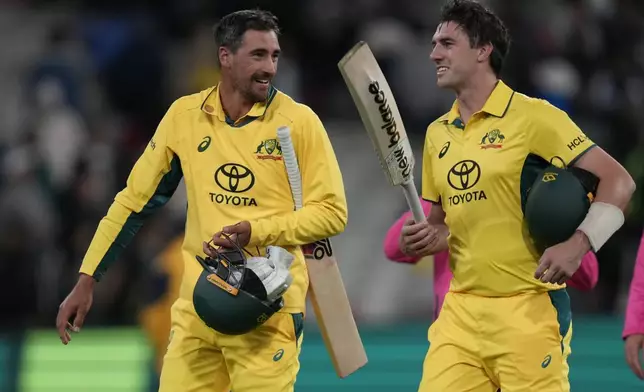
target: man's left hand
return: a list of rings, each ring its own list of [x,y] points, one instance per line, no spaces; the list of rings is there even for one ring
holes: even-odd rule
[[[214,234],[212,240],[212,247],[230,248],[234,248],[234,245],[231,241],[235,242],[241,249],[248,245],[251,235],[251,226],[249,221],[242,221],[234,225],[224,227],[222,230]],[[213,256],[208,252],[212,252],[211,247],[206,243],[204,243],[204,250],[209,256]]]
[[[539,261],[539,265],[535,273],[535,278],[540,280],[545,283],[563,284],[570,278],[571,278],[580,266],[582,258],[591,248],[590,244],[584,232],[576,231],[570,239],[562,243],[553,246],[545,250]]]

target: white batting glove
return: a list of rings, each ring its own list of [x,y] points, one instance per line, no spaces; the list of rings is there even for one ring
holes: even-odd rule
[[[280,265],[288,270],[292,264],[295,258],[295,256],[290,253],[283,248],[276,246],[267,246],[267,258],[275,263]]]
[[[264,257],[252,257],[247,260],[247,267],[251,269],[258,277],[262,282],[267,293],[267,300],[273,301],[282,296],[290,286],[293,279],[289,271],[290,266],[295,257],[283,249],[278,247],[270,246],[267,250],[268,258]]]

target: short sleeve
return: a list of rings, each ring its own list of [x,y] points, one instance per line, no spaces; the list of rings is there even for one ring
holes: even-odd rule
[[[532,104],[529,109],[532,113],[532,128],[530,131],[530,148],[531,152],[550,162],[556,164],[559,159],[567,166],[570,166],[586,152],[595,146],[595,143],[588,137],[583,132],[566,113],[545,101],[540,100]]]
[[[422,161],[422,198],[427,201],[435,203],[440,203],[440,198],[439,193],[434,180],[432,160],[436,153],[435,149],[429,137],[429,129],[425,139]]]

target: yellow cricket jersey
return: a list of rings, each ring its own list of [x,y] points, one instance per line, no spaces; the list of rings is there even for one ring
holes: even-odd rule
[[[536,270],[539,257],[535,252],[523,223],[522,200],[531,184],[527,184],[537,165],[549,162],[570,164],[595,145],[565,113],[543,100],[528,97],[514,91],[500,80],[481,111],[474,114],[465,126],[460,118],[456,100],[449,112],[429,125],[424,146],[422,180],[422,194],[424,199],[441,204],[446,214],[446,222],[450,231],[449,237],[450,265],[454,276],[449,290],[487,296],[506,296],[524,292],[549,290],[562,287],[543,283],[533,277]]]
[[[185,268],[179,296],[192,302],[194,286],[202,268],[194,256],[203,255],[202,244],[225,226],[244,220],[250,221],[252,229],[250,242],[246,249],[252,253],[265,255],[265,245],[281,245],[297,256],[290,270],[295,280],[285,295],[284,312],[304,312],[308,277],[300,245],[336,235],[344,230],[347,220],[347,207],[342,178],[332,145],[318,116],[308,107],[271,87],[267,101],[255,104],[247,114],[236,122],[227,117],[221,105],[218,88],[214,87],[193,95],[182,97],[171,105],[145,150],[132,169],[125,189],[118,193],[107,214],[100,223],[83,261],[80,272],[99,278],[133,238],[145,218],[167,202],[183,177],[186,186],[188,203],[185,236],[182,251]],[[276,130],[282,125],[289,125],[302,176],[303,208],[295,212],[280,145],[276,139]]]

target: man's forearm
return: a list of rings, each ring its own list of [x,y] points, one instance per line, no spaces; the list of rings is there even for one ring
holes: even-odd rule
[[[119,201],[119,197],[117,194],[117,199],[110,207],[107,214],[100,222],[82,261],[79,271],[82,274],[90,276],[98,282],[108,269],[120,256],[122,252],[131,242],[138,231],[142,226],[145,218],[144,214],[134,212],[131,206],[126,205]]]
[[[625,212],[636,188],[636,186],[631,176],[626,173],[623,175],[609,176],[600,180],[598,187],[595,202],[601,202],[613,205]]]
[[[586,234],[594,251],[597,252],[603,245],[623,224],[625,219],[624,213],[636,188],[634,181],[628,172],[616,161],[600,148],[593,148],[582,156],[574,165],[588,171],[600,178],[595,198],[586,217],[578,229]]]
[[[626,172],[626,175],[617,175],[613,177],[606,177],[600,180],[597,192],[597,196],[591,205],[586,217],[577,230],[583,232],[586,236],[593,250],[597,252],[605,243],[623,224],[625,220],[624,213],[631,199],[632,195],[635,190],[635,185],[630,176]]]
[[[346,205],[342,203],[335,205],[328,203],[316,203],[304,207],[300,210],[251,221],[251,237],[249,245],[265,246],[269,245],[286,246],[294,246],[307,244],[322,239],[334,236],[344,231],[347,223],[347,214]]]

